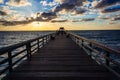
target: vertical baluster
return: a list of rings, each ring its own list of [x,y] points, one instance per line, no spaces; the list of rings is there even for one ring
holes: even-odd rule
[[[110,64],[109,60],[106,59],[106,65],[109,66]],[[108,57],[110,57],[110,55],[108,51],[106,55]]]
[[[47,44],[48,42],[49,36],[47,36]]]
[[[46,43],[46,35],[44,38],[44,46]]]
[[[76,37],[77,41],[76,42],[77,45],[79,45],[79,38]]]
[[[48,37],[48,40],[50,40],[50,34]]]
[[[89,49],[90,53],[89,56],[92,57],[92,51],[93,50]],[[89,45],[92,49],[92,43],[91,43]]]
[[[39,43],[39,39],[37,39],[37,46],[39,51],[39,46],[40,48]]]
[[[46,43],[48,43],[48,36],[46,36]]]
[[[76,36],[76,44],[78,44],[78,38]]]
[[[29,61],[31,57],[31,46],[30,42],[26,44],[27,53],[27,57]]]
[[[46,44],[47,42],[47,35],[46,37]]]
[[[85,46],[83,44],[83,42],[84,42],[81,38],[81,47]]]
[[[12,70],[12,54],[10,50],[8,53],[8,59],[9,63],[8,61],[9,67],[9,72],[12,72],[13,68]]]
[[[44,48],[44,36],[42,39],[42,45]]]

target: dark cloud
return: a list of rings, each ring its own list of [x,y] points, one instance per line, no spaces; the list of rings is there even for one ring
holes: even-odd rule
[[[3,11],[0,11],[0,15],[5,16],[3,15],[7,15],[7,13]]]
[[[102,17],[99,19],[107,20],[111,18],[108,17]]]
[[[94,21],[96,19],[94,18],[85,18],[80,21]]]
[[[22,24],[27,24],[33,21],[7,21],[3,20],[5,21],[0,21],[1,24],[5,26],[12,26]]]
[[[118,17],[116,17],[111,20],[114,21],[120,20],[120,16]]]
[[[80,13],[78,12],[83,13],[83,11],[77,11],[77,9],[75,8],[81,7],[84,1],[85,2],[87,0],[66,0],[68,1],[63,0],[62,4],[61,4],[55,8],[54,12],[58,12],[63,10],[63,8],[66,12],[76,10],[77,13]]]
[[[115,6],[117,7],[112,7],[104,9],[102,12],[102,13],[106,13],[113,12],[120,11],[120,6]]]
[[[60,4],[67,4],[65,3],[70,4],[72,4],[77,6],[81,6],[83,2],[88,1],[86,0],[61,0],[62,3]]]
[[[120,0],[103,0],[97,4],[96,7],[97,8],[103,8],[108,6],[113,5],[117,3],[120,3]]]
[[[57,18],[57,17],[56,13],[52,12],[47,12],[49,13],[44,12],[40,14],[39,17],[38,17],[34,20],[41,21],[49,21],[55,18]]]
[[[50,20],[56,18],[57,17],[56,13],[52,12],[47,12],[49,13],[44,12],[41,14],[41,18],[42,17],[46,18]]]
[[[64,4],[63,4],[59,6],[56,7],[54,11],[54,12],[58,12],[63,10],[64,9],[67,11],[71,10],[75,8],[75,5],[66,3]]]
[[[75,9],[75,14],[82,14],[86,12],[88,10],[81,8],[77,8],[79,9]]]

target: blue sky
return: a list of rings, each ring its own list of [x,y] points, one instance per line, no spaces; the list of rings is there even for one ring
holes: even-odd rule
[[[119,22],[120,24],[120,0],[0,0],[0,24],[4,26],[13,26],[23,24],[29,24],[29,23],[37,21],[42,22],[56,23],[61,24],[61,22],[64,23],[76,24],[89,23],[96,23],[96,26],[102,24],[107,25],[108,27],[111,25],[117,26],[118,29],[120,29]]]

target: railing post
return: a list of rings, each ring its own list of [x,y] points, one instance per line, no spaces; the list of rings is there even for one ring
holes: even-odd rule
[[[46,43],[46,35],[44,38],[44,46]]]
[[[30,60],[31,56],[31,48],[30,41],[27,45],[26,43],[27,55],[28,60]]]
[[[90,52],[89,56],[92,57],[92,50],[91,49],[89,50]],[[92,43],[91,43],[89,45],[92,49]]]
[[[78,38],[76,36],[76,44],[78,44]]]
[[[81,46],[82,48],[84,44],[82,43],[84,42],[81,38]]]
[[[48,39],[50,42],[51,38],[51,35],[49,35]]]
[[[37,46],[39,51],[39,46],[40,48],[39,43],[39,39],[37,39]]]
[[[46,41],[47,39],[47,44],[48,42],[48,37],[50,36],[45,37],[47,38]]]
[[[109,60],[106,59],[106,65],[109,66],[110,64]],[[108,51],[106,55],[108,57],[110,57],[110,55]]]
[[[46,39],[46,44],[47,42],[47,36],[45,37]]]
[[[45,44],[47,44],[47,36],[45,37],[46,41],[45,39]]]
[[[44,48],[44,36],[42,39],[42,45]]]
[[[12,54],[10,50],[8,53],[8,59],[9,63],[8,61],[9,67],[9,72],[12,72],[13,68],[12,70]]]

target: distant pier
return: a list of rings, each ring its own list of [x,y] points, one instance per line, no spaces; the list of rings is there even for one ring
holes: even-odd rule
[[[65,32],[64,34],[62,31],[62,35],[60,32],[60,34],[52,33],[38,38],[23,42],[24,43],[19,43],[12,46],[7,47],[0,50],[0,55],[4,55],[5,54],[9,56],[1,61],[0,60],[0,65],[2,65],[6,63],[8,63],[8,66],[0,71],[0,75],[3,75],[6,71],[7,73],[7,75],[1,80],[120,80],[120,72],[119,74],[120,63],[110,57],[111,54],[113,54],[120,57],[120,51],[117,51],[109,48],[101,44],[96,42],[77,35],[72,33]],[[13,51],[24,46],[23,50],[20,51],[13,54]],[[17,57],[22,54],[24,55],[22,56],[15,61],[13,61],[13,58]],[[111,65],[114,65],[114,68],[111,67]],[[25,60],[21,62],[24,58]],[[19,66],[15,67],[17,63],[17,65]]]

